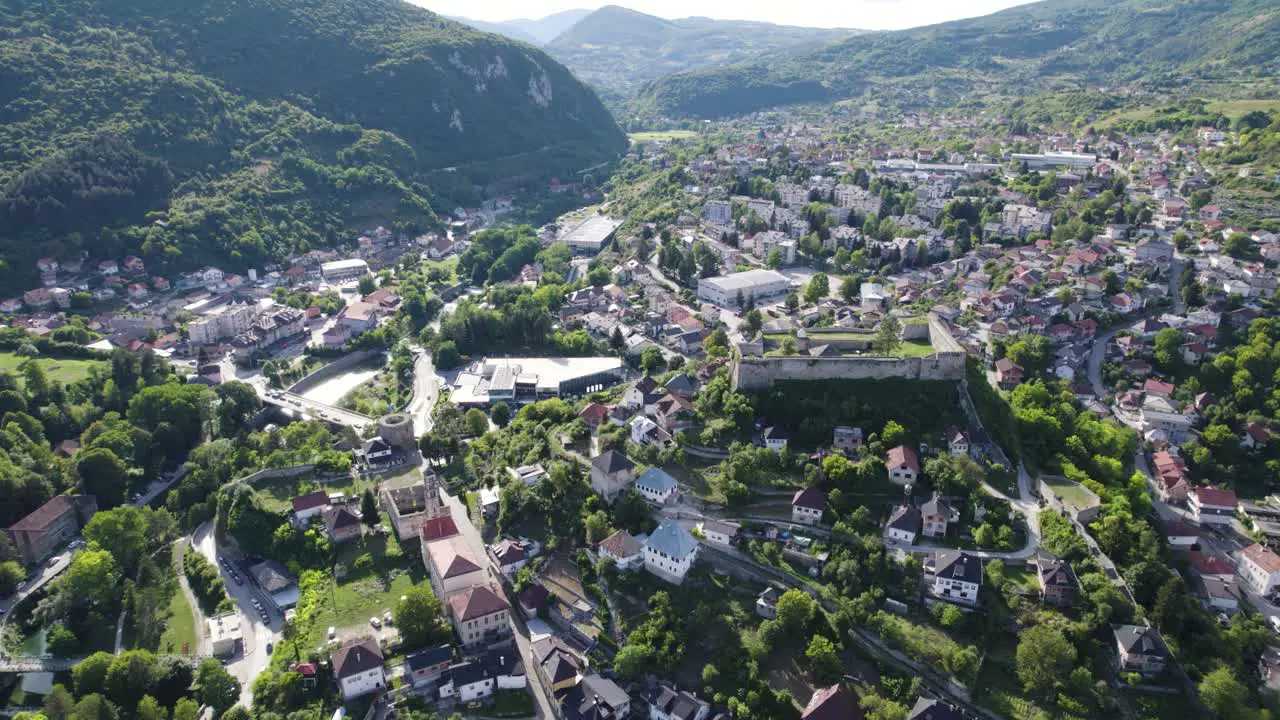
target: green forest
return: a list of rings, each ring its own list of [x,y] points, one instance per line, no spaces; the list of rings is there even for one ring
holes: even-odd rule
[[[38,256],[72,257],[85,251],[96,258],[138,254],[159,269],[185,269],[220,260],[241,267],[348,240],[378,224],[411,234],[438,226],[434,207],[454,207],[454,193],[473,194],[476,185],[518,172],[530,180],[573,171],[615,156],[626,145],[624,137],[597,98],[553,60],[533,48],[472,30],[397,0],[228,2],[76,0],[0,4],[0,255],[6,259],[0,282],[30,278]]]

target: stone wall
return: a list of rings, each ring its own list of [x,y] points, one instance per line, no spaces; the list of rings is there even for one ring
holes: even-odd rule
[[[886,379],[899,378],[915,380],[959,381],[965,378],[965,353],[938,318],[931,315],[928,322],[930,340],[935,351],[932,355],[920,357],[823,357],[798,356],[736,357],[731,366],[731,378],[734,389],[753,390],[766,389],[779,380],[817,381],[843,379]]]

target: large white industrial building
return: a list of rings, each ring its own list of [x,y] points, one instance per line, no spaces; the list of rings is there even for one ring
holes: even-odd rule
[[[754,297],[756,302],[763,302],[786,294],[792,289],[791,282],[784,274],[771,270],[761,270],[757,269],[699,280],[697,292],[698,299],[723,307],[737,307],[739,292],[744,300]]]

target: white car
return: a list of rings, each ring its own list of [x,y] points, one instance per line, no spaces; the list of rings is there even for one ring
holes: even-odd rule
[[[1280,634],[1280,617],[1273,615],[1269,617],[1269,623],[1273,630]]]
[[[391,611],[384,611],[383,619],[383,623],[389,626],[393,625],[393,617]]]
[[[381,628],[381,622],[377,616],[374,616],[369,619],[369,623],[372,627],[377,628]]]
[[[327,637],[330,642],[336,639],[336,627],[330,626],[327,631]]]

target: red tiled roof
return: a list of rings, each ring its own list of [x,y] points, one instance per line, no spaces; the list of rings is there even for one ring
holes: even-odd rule
[[[459,533],[459,531],[451,515],[445,515],[428,519],[422,526],[420,535],[424,541],[430,541],[450,537]]]
[[[890,449],[887,454],[886,461],[886,467],[891,470],[905,466],[915,472],[919,473],[919,464],[916,452],[912,449],[901,445]]]
[[[57,495],[36,510],[24,517],[8,529],[15,531],[36,532],[43,532],[47,530],[50,524],[67,512],[75,512],[78,497],[85,496]]]
[[[793,497],[792,505],[820,511],[825,510],[825,494],[820,490],[813,487],[808,487],[796,492]]]
[[[862,720],[865,716],[856,694],[852,691],[840,685],[835,685],[816,691],[807,704],[801,716],[801,720]]]
[[[1225,507],[1235,507],[1237,504],[1237,499],[1234,491],[1222,489],[1203,487],[1191,489],[1191,493],[1197,496],[1201,505],[1209,505]]]
[[[1275,573],[1280,572],[1280,555],[1259,544],[1254,544],[1242,550],[1242,556],[1248,559],[1268,573]]]
[[[292,507],[294,512],[300,512],[320,507],[328,503],[328,495],[323,491],[318,490],[313,492],[292,498]]]
[[[460,622],[464,622],[510,609],[509,603],[493,589],[487,586],[474,586],[449,596],[448,602],[456,619]]]
[[[1191,552],[1189,556],[1191,566],[1199,575],[1232,575],[1234,570],[1231,564],[1219,556],[1207,553]]]

